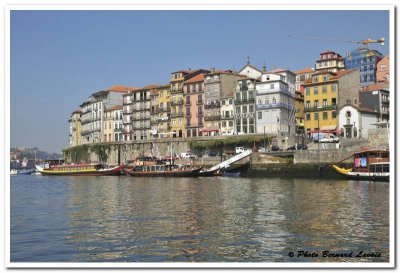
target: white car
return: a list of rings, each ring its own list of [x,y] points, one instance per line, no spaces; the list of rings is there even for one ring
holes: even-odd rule
[[[329,135],[328,137],[325,137],[319,140],[320,143],[335,143],[339,142],[339,138],[333,135]]]
[[[242,147],[236,147],[235,150],[236,154],[238,154],[243,152],[246,150]]]
[[[180,158],[195,158],[195,155],[192,154],[188,152],[184,152],[180,154]]]

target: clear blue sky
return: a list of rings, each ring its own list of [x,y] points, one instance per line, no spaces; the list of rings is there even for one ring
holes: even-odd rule
[[[344,55],[358,46],[350,43],[300,39],[289,39],[287,35],[303,35],[358,40],[384,37],[387,41],[385,46],[371,45],[387,56],[389,52],[389,11],[383,11],[11,11],[11,146],[36,147],[49,152],[59,152],[68,145],[68,120],[71,112],[93,93],[115,85],[126,85],[139,87],[153,83],[168,83],[170,73],[177,70],[191,68],[201,68],[240,69],[245,63],[248,55],[252,64],[261,68],[265,60],[268,69],[280,67],[296,70],[313,66],[320,52],[330,49]]]

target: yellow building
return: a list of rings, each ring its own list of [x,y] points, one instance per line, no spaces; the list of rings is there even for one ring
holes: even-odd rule
[[[103,134],[103,141],[106,142],[110,142],[114,141],[114,133],[113,122],[114,124],[113,110],[111,107],[110,109],[106,109],[104,112],[104,120],[103,125],[104,123]]]
[[[185,130],[185,124],[183,118],[183,83],[185,80],[185,76],[189,74],[190,72],[186,70],[181,70],[176,72],[171,73],[170,86],[170,94],[171,98],[170,103],[171,107],[170,116],[171,120],[170,124],[172,132],[175,132],[174,137],[182,137]]]
[[[170,115],[171,109],[171,99],[170,86],[168,83],[167,85],[163,85],[159,87],[158,88],[158,119],[157,128],[158,134],[160,138],[172,136],[170,135],[171,129],[171,124],[170,126],[171,119]]]
[[[328,72],[322,72],[318,73],[314,73],[307,81],[303,83],[304,89],[304,101],[305,123],[305,130],[307,135],[309,136],[313,133],[320,131],[332,131],[336,130],[337,124],[337,114],[338,92],[338,79],[334,73]]]

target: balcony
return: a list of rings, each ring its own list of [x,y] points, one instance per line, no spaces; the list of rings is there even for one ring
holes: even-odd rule
[[[183,113],[181,112],[179,113],[171,113],[171,118],[183,117]]]
[[[132,104],[132,100],[123,100],[123,105],[131,105]]]
[[[189,101],[185,101],[185,106],[190,106],[191,104],[190,99]]]
[[[131,129],[127,130],[129,129],[123,129],[123,134],[132,134],[133,132],[133,130]]]
[[[290,111],[294,111],[294,112],[298,111],[296,109],[293,105],[291,105],[284,103],[276,103],[274,104],[260,104],[256,106],[257,110],[273,109],[276,108],[284,108]]]
[[[142,117],[132,117],[132,121],[135,121],[148,120],[151,118],[149,117],[144,117],[140,116]]]
[[[132,112],[132,108],[128,108],[130,109],[123,109],[123,114],[131,114]]]
[[[204,115],[204,113],[202,112],[198,113],[197,112],[197,117],[203,117]]]
[[[255,101],[255,99],[253,98],[246,98],[248,99],[244,99],[236,100],[235,98],[235,104],[238,105],[243,104],[254,103]]]
[[[209,109],[218,108],[220,107],[220,103],[219,102],[215,102],[213,103],[212,103],[204,105],[205,109]]]
[[[150,107],[148,106],[149,107],[144,107],[136,108],[132,109],[132,112],[139,112],[146,111],[150,111]]]
[[[177,88],[171,88],[170,92],[172,93],[170,94],[182,93],[183,92],[183,88],[181,87]]]
[[[273,94],[278,93],[282,93],[287,96],[294,98],[295,98],[295,96],[291,94],[288,90],[282,89],[266,89],[262,88],[264,89],[258,89],[256,92],[257,95]]]
[[[337,104],[332,104],[334,105],[319,106],[315,107],[317,106],[311,107],[306,107],[304,108],[304,112],[312,112],[319,111],[332,110],[336,110],[337,108]]]
[[[199,100],[195,103],[198,105],[202,105],[203,104],[203,100]]]
[[[171,108],[169,107],[166,107],[158,109],[161,111],[159,112],[170,112],[171,110]]]
[[[171,101],[171,106],[174,106],[183,105],[183,100],[180,100],[176,101]]]
[[[189,112],[185,114],[185,117],[191,117],[192,116],[191,112]]]
[[[124,130],[121,128],[114,128],[114,132],[121,132]]]
[[[223,116],[222,115],[221,120],[227,120],[235,118],[234,117],[229,115],[227,116]]]
[[[221,116],[219,115],[214,115],[212,116],[205,116],[204,119],[206,121],[213,121],[220,120],[221,118]]]

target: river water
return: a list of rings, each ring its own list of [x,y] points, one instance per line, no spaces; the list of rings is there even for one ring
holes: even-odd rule
[[[11,176],[10,229],[10,252],[11,262],[268,262],[389,262],[389,183],[359,181],[262,178],[133,178],[124,176],[118,177],[53,177],[51,176]],[[322,253],[327,250],[331,253],[353,253],[351,257],[322,257]],[[379,253],[379,257],[355,257],[360,251]],[[317,257],[296,256],[302,251],[309,254],[316,253]]]

